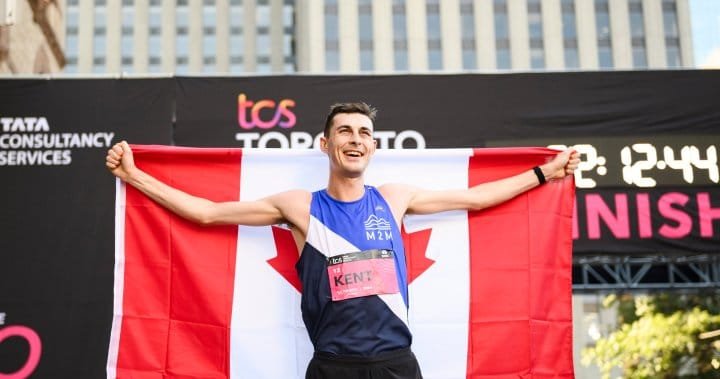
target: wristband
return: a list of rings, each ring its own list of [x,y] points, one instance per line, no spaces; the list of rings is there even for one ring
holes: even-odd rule
[[[533,166],[533,170],[538,179],[540,185],[546,183],[546,179],[542,171],[539,166],[535,166],[534,168]]]

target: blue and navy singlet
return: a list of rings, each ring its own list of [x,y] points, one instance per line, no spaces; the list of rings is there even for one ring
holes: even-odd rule
[[[357,201],[345,202],[332,199],[324,189],[313,193],[310,211],[310,219],[306,242],[296,266],[302,285],[302,316],[315,351],[344,355],[370,357],[383,352],[409,347],[412,341],[407,321],[408,298],[407,293],[407,279],[404,249],[400,232],[389,207],[376,188],[366,185],[363,197]],[[394,251],[399,293],[383,295],[374,295],[337,301],[331,299],[330,286],[327,271],[327,257],[373,249],[386,249]]]

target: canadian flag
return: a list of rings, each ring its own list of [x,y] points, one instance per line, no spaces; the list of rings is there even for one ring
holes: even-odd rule
[[[302,378],[313,351],[300,315],[300,286],[294,266],[299,254],[286,227],[198,226],[167,211],[133,188],[118,181],[116,200],[116,251],[114,311],[107,366],[108,378],[230,378],[267,379]],[[409,287],[409,323],[414,336],[413,345],[425,378],[572,378],[571,263],[571,223],[574,199],[573,178],[550,182],[501,205],[479,212],[454,211],[422,216],[407,216],[402,225],[408,263]],[[133,147],[137,166],[164,182],[195,195],[218,201],[251,200],[289,189],[319,190],[327,185],[328,158],[316,150],[262,150],[170,147],[137,145]],[[463,188],[522,172],[551,158],[557,152],[543,148],[378,150],[364,178],[370,186],[399,181],[429,189]]]

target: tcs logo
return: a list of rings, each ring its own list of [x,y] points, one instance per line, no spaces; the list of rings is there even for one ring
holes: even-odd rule
[[[285,128],[291,128],[295,126],[297,120],[296,116],[291,110],[295,105],[295,100],[287,99],[280,100],[278,104],[274,100],[266,99],[255,101],[249,100],[245,94],[241,93],[238,97],[238,118],[239,126],[244,129],[252,129],[256,127],[262,129],[269,129],[278,126]]]

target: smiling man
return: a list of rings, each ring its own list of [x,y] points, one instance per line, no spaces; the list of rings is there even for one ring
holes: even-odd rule
[[[451,210],[477,210],[497,205],[545,182],[571,175],[579,162],[578,154],[571,150],[562,152],[549,162],[514,176],[466,189],[431,191],[401,184],[386,184],[376,187],[364,185],[364,173],[376,149],[376,142],[373,137],[376,110],[364,103],[333,104],[327,117],[320,148],[328,156],[330,169],[327,188],[312,193],[304,190],[287,191],[253,201],[215,202],[193,196],[164,184],[136,167],[130,147],[124,140],[108,151],[105,164],[113,174],[180,216],[201,224],[228,224],[258,226],[284,223],[289,225],[300,254],[296,267],[302,284],[302,316],[316,353],[307,368],[306,378],[422,378],[420,367],[410,348],[412,339],[407,320],[408,303],[406,262],[399,226],[405,214],[426,214]]]

